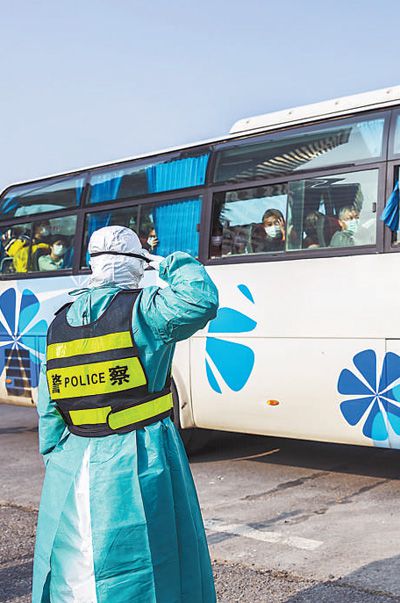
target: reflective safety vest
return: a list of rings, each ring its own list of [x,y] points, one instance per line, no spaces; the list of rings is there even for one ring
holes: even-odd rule
[[[173,404],[169,381],[161,392],[148,392],[147,380],[132,333],[132,311],[140,290],[121,290],[113,299],[106,310],[98,319],[87,325],[69,326],[66,316],[71,303],[65,305],[57,313],[49,328],[47,336],[47,380],[51,399],[55,402],[70,431],[78,435],[89,437],[110,435],[116,433],[125,433],[145,426],[170,415]]]

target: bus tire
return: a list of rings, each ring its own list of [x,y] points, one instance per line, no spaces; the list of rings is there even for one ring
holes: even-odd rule
[[[174,424],[180,435],[188,455],[189,456],[198,452],[205,447],[209,440],[210,436],[210,432],[207,430],[196,428],[189,428],[183,429],[180,422],[180,418],[179,397],[175,383],[172,381],[171,389],[173,396],[173,406],[172,417]]]

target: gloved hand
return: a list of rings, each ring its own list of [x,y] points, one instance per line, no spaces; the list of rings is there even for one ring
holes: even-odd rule
[[[147,265],[158,271],[161,263],[165,258],[163,256],[152,254],[148,251],[146,249],[142,249],[141,254],[145,257],[150,260],[150,261]]]

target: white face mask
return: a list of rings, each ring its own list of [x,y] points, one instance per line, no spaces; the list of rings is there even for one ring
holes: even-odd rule
[[[65,245],[53,245],[52,251],[53,249],[53,254],[57,256],[62,256],[65,254],[66,250],[64,246]]]
[[[266,234],[271,238],[276,238],[281,234],[281,230],[279,226],[280,225],[275,224],[275,225],[264,227],[265,229]]]
[[[344,221],[346,222],[347,229],[350,233],[354,234],[357,232],[359,225],[359,219],[350,219],[352,220],[348,220]]]
[[[215,235],[211,237],[211,241],[212,245],[217,247],[222,245],[222,241],[223,237],[219,235]]]

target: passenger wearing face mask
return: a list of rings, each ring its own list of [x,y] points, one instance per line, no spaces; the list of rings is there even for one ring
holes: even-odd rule
[[[63,237],[57,237],[54,241],[50,246],[50,253],[42,255],[38,258],[38,266],[40,271],[47,271],[58,270],[64,268],[64,257],[68,248],[68,244],[67,240]]]
[[[345,206],[340,209],[338,216],[338,220],[341,230],[337,231],[333,236],[330,243],[330,247],[347,247],[355,245],[354,237],[358,230],[359,224],[359,215],[356,209],[351,206]]]
[[[286,234],[285,227],[285,221],[283,215],[279,209],[268,209],[264,214],[262,220],[262,224],[255,225],[252,232],[252,250],[254,253],[261,252],[266,252],[283,251],[285,247]]]
[[[41,220],[33,223],[33,236],[31,241],[27,240],[21,241],[17,246],[16,244],[7,250],[7,254],[13,258],[13,263],[14,271],[21,273],[31,271],[33,270],[32,263],[35,254],[39,249],[49,251],[50,249],[49,240],[51,231],[49,220]]]

